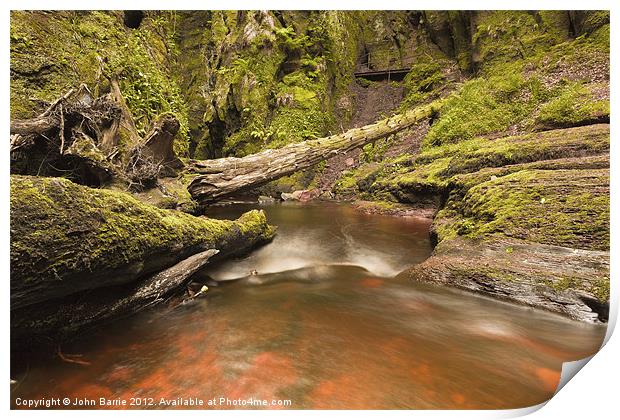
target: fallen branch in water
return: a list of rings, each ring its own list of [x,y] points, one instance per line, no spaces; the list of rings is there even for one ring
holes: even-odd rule
[[[60,346],[58,346],[57,350],[57,354],[61,360],[65,362],[70,363],[86,366],[87,366],[91,365],[91,363],[87,361],[82,360],[78,360],[84,356],[80,354],[76,354],[66,355],[62,353]]]

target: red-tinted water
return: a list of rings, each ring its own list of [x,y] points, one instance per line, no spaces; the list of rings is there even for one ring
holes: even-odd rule
[[[160,308],[117,323],[63,347],[63,353],[79,353],[89,365],[78,365],[57,360],[31,361],[29,368],[18,376],[11,393],[13,407],[18,399],[69,398],[71,409],[76,398],[96,401],[86,408],[102,408],[100,397],[116,403],[111,408],[169,408],[179,398],[187,399],[190,408],[265,408],[247,404],[247,399],[266,401],[270,408],[468,408],[514,408],[537,404],[551,397],[558,383],[562,362],[582,358],[598,350],[605,331],[603,327],[573,322],[552,314],[500,302],[446,288],[408,282],[390,276],[429,255],[428,221],[362,215],[346,206],[275,206],[266,208],[270,222],[280,227],[276,241],[242,260],[227,262],[200,275],[220,279],[242,279],[211,287],[205,298],[172,308]],[[245,207],[220,209],[213,215],[233,217]],[[247,276],[254,269],[259,275]]]

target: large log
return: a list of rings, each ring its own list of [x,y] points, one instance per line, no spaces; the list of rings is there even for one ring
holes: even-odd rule
[[[202,161],[192,161],[188,171],[198,173],[189,185],[188,189],[193,198],[203,204],[214,202],[239,192],[254,188],[279,178],[310,167],[337,154],[346,152],[401,131],[416,124],[438,112],[441,102],[437,102],[358,128],[352,129],[342,134],[291,144],[276,150],[270,149],[241,158],[232,157]]]
[[[191,216],[181,212],[159,209],[146,204],[125,193],[82,186],[65,179],[19,176],[11,176],[10,219],[11,247],[10,251],[11,274],[10,284],[11,310],[23,308],[86,291],[131,284],[144,277],[167,268],[192,255],[208,249],[218,249],[223,256],[239,253],[270,240],[274,234],[273,228],[268,225],[262,212],[248,212],[236,221],[218,220]]]
[[[158,273],[125,287],[116,287],[81,293],[64,299],[46,302],[11,312],[11,328],[12,344],[19,347],[34,343],[43,344],[51,338],[52,342],[66,338],[83,331],[117,319],[127,317],[165,301],[179,292],[190,277],[209,262],[209,260],[220,251],[212,249],[195,254]]]

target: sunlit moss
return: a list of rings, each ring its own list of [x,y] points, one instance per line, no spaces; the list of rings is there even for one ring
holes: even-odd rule
[[[560,94],[542,106],[537,118],[537,122],[545,125],[558,126],[572,126],[586,124],[609,118],[610,110],[609,99],[596,99],[593,94],[590,87],[578,82],[568,83],[568,84],[560,90]],[[601,86],[603,90],[607,88],[606,86]]]
[[[441,240],[458,235],[477,238],[495,234],[542,243],[590,249],[609,249],[609,174],[607,170],[578,171],[566,170],[545,171],[541,170],[524,170],[481,183],[471,188],[459,203],[454,203],[460,216],[453,219],[453,223],[445,225],[437,231]],[[451,216],[448,210],[443,216]]]

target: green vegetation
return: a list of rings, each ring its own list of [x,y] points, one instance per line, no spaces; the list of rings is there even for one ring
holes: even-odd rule
[[[122,12],[86,12],[70,11],[51,13],[36,11],[13,11],[11,15],[11,118],[31,118],[45,108],[44,103],[53,101],[70,89],[84,82],[95,95],[104,94],[110,90],[109,79],[118,78],[121,90],[136,122],[139,133],[144,134],[158,115],[170,112],[180,121],[181,128],[174,145],[175,151],[181,156],[187,156],[189,149],[189,134],[187,107],[170,64],[175,61],[178,53],[172,41],[175,16],[173,12],[150,12],[138,29],[130,29],[123,26]]]
[[[445,75],[441,72],[446,63],[443,63],[438,60],[414,64],[404,80],[406,92],[406,96],[401,106],[404,107],[412,107],[431,99],[436,99],[437,93],[447,83]]]
[[[191,34],[194,43],[203,49],[206,42],[219,42],[223,47],[201,61],[201,55],[180,57],[181,68],[192,70],[183,74],[194,79],[193,71],[205,73],[198,76],[205,84],[201,92],[191,92],[191,100],[204,104],[206,110],[200,115],[192,113],[190,129],[199,136],[195,149],[196,158],[205,158],[219,154],[243,156],[267,148],[277,148],[287,144],[324,135],[335,126],[335,110],[337,99],[344,94],[351,79],[350,70],[355,62],[357,46],[354,39],[349,43],[342,41],[354,35],[353,17],[341,12],[313,12],[298,20],[298,12],[282,12],[280,21],[266,12],[246,12],[242,13],[213,11],[209,15],[206,27],[201,32],[197,23]],[[192,16],[181,14],[181,18],[191,24]]]
[[[192,216],[179,211],[165,210],[145,204],[125,193],[101,189],[93,189],[75,184],[66,179],[17,176],[11,176],[11,260],[12,280],[19,282],[34,282],[62,278],[73,273],[93,272],[103,269],[112,269],[143,261],[149,256],[162,252],[200,247],[223,249],[233,245],[235,241],[243,238],[249,243],[255,243],[272,237],[274,230],[266,224],[265,215],[259,211],[248,212],[236,221],[218,220]]]
[[[566,83],[568,84],[555,98],[543,105],[536,120],[546,126],[574,126],[591,123],[603,119],[609,119],[610,110],[609,99],[604,99],[597,100],[593,94],[592,89],[601,88],[598,84],[590,87],[579,82]],[[605,86],[602,86],[602,90],[605,91]]]
[[[467,141],[435,147],[428,147],[414,157],[406,154],[392,159],[387,159],[373,165],[363,165],[356,169],[344,173],[337,185],[341,188],[349,188],[354,185],[365,185],[362,191],[375,195],[395,190],[432,191],[439,193],[455,183],[455,176],[479,171],[485,168],[494,168],[523,163],[577,156],[602,154],[609,151],[609,126],[604,124],[569,129],[536,133],[492,139],[480,137]],[[473,184],[478,181],[470,176],[468,183]]]
[[[604,23],[590,34],[583,35],[574,40],[569,39],[563,16],[558,12],[534,13],[508,11],[504,12],[486,12],[479,15],[477,30],[473,40],[479,50],[480,76],[467,81],[455,94],[449,96],[439,118],[430,131],[424,143],[428,147],[458,142],[480,136],[510,131],[527,132],[542,124],[555,127],[564,127],[577,125],[592,121],[599,121],[609,116],[609,97],[604,95],[599,99],[595,93],[608,90],[608,77],[609,25]],[[432,86],[442,80],[441,76],[432,64],[414,66],[413,71],[416,75],[410,77],[417,83]]]
[[[435,146],[472,139],[476,136],[507,130],[511,125],[527,118],[534,110],[537,103],[541,101],[540,84],[532,84],[525,80],[519,71],[506,68],[500,75],[484,78],[477,78],[467,82],[456,94],[450,96],[447,101],[438,121],[432,126],[424,143],[429,146]]]
[[[567,15],[560,12],[483,12],[477,15],[472,51],[478,72],[449,95],[423,141],[421,151],[415,158],[404,154],[396,159],[376,159],[369,145],[362,155],[367,163],[344,173],[336,184],[335,191],[355,193],[364,199],[400,201],[422,200],[429,194],[449,197],[435,219],[434,228],[440,241],[461,236],[477,239],[506,236],[543,243],[590,249],[609,249],[608,160],[599,156],[609,153],[609,125],[594,125],[566,130],[536,131],[562,127],[575,127],[609,120],[609,35],[608,15],[600,14],[592,25],[584,24],[583,34],[572,40],[566,22]],[[408,95],[404,103],[405,108],[436,98],[445,87],[446,76],[432,60],[415,64],[405,81]],[[436,24],[441,26],[441,16],[425,16]]]
[[[367,212],[397,213],[406,202],[437,213],[432,226],[440,251],[466,243],[483,253],[500,243],[494,258],[515,260],[543,244],[591,250],[609,250],[609,12],[565,11],[394,12],[374,11],[251,11],[147,12],[138,29],[124,26],[122,11],[11,12],[11,119],[32,118],[69,89],[85,83],[96,97],[109,93],[117,80],[140,135],[146,134],[157,117],[170,112],[181,124],[173,149],[183,159],[246,155],[343,131],[347,124],[370,118],[356,111],[354,94],[383,85],[353,77],[355,69],[412,68],[402,82],[391,81],[390,91],[405,92],[398,111],[402,114],[423,104],[435,104],[428,123],[363,146],[357,167],[343,171],[332,190],[341,197],[368,200],[358,205]],[[11,177],[11,255],[12,281],[66,288],[67,279],[85,281],[82,273],[134,269],[143,275],[152,255],[191,252],[204,248],[235,249],[270,239],[274,233],[261,212],[251,212],[232,222],[189,216],[202,210],[187,192],[189,175],[159,181],[163,189],[136,194],[139,200],[118,191],[88,189],[61,178]],[[598,273],[593,279],[536,272],[532,281],[560,291],[582,289],[604,301],[609,297],[609,278]],[[496,262],[485,266],[464,259],[449,268],[460,279],[475,276],[486,281],[520,281],[531,272],[514,273]],[[297,172],[266,185],[264,194],[317,187],[326,162],[322,162],[310,170]],[[67,156],[78,154],[105,168],[106,156],[85,137],[66,148]],[[119,130],[121,153],[136,146],[125,127]]]
[[[578,82],[561,82],[552,87],[546,87],[544,82],[537,76],[524,77],[521,66],[503,65],[496,68],[497,75],[477,78],[465,83],[459,92],[448,98],[439,119],[432,127],[425,140],[425,147],[430,147],[470,140],[474,137],[502,132],[512,129],[522,132],[531,131],[537,123],[559,127],[580,125],[585,122],[597,121],[609,116],[609,99],[597,99],[591,90],[601,88],[601,84]]]
[[[378,165],[371,163],[369,164],[363,165],[353,170],[344,171],[334,187],[334,192],[341,194],[352,194],[360,192],[360,184],[369,178],[368,177],[376,172]]]
[[[609,248],[609,171],[604,169],[586,171],[578,170],[524,170],[486,181],[471,187],[461,200],[451,200],[438,218],[453,218],[453,223],[444,224],[436,229],[440,240],[452,238],[457,235],[475,238],[479,238],[497,234],[514,238],[554,245],[568,246],[575,248],[604,250]]]

